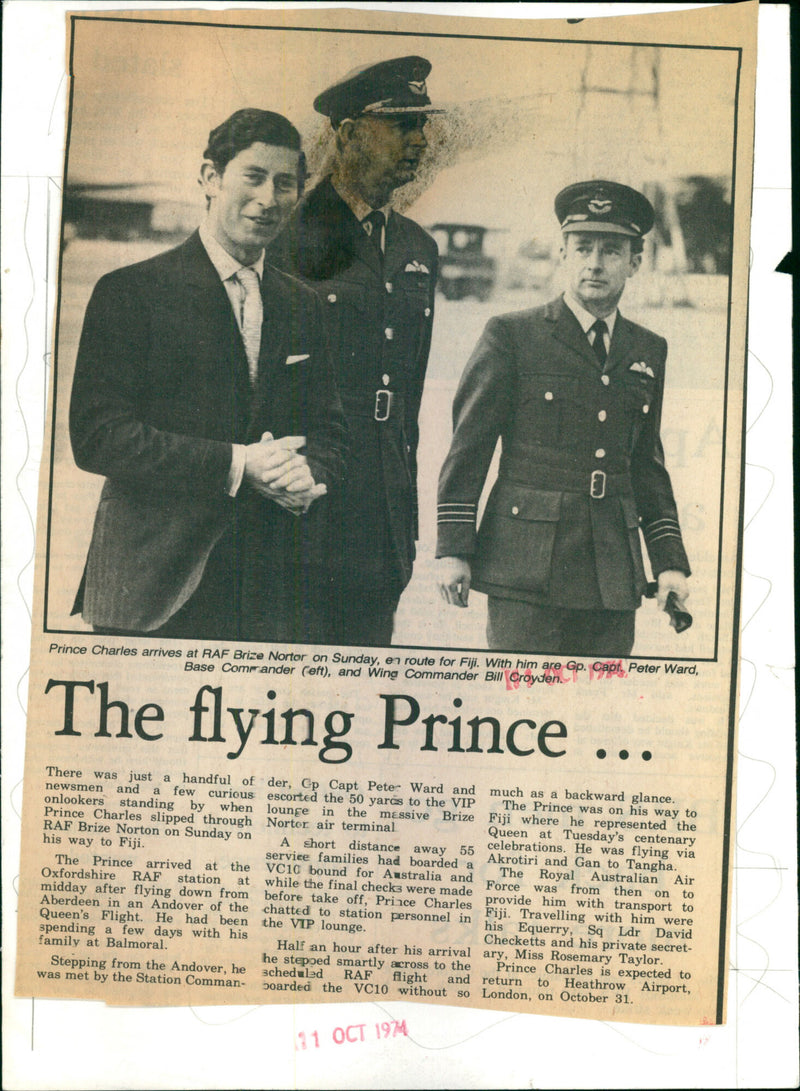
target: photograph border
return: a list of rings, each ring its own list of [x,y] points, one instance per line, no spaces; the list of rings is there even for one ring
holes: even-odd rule
[[[69,98],[62,183],[65,191],[68,176],[75,89],[74,56],[77,24],[83,22],[155,24],[183,27],[223,28],[228,30],[277,31],[318,34],[359,35],[522,42],[527,43],[591,45],[692,50],[733,53],[737,55],[732,125],[731,200],[732,211],[729,237],[732,254],[735,234],[736,179],[742,50],[740,46],[686,44],[654,41],[611,41],[600,38],[556,38],[535,36],[363,29],[224,22],[71,13],[69,17]],[[711,656],[649,655],[636,653],[636,660],[698,663],[718,663],[720,628],[720,605],[722,589],[722,559],[725,523],[726,446],[728,427],[732,290],[734,277],[732,271],[728,276],[724,380],[722,407],[722,441],[720,455],[719,525],[717,543],[714,649]],[[64,235],[64,221],[61,215],[58,279],[52,377],[53,384],[46,533],[46,553],[43,598],[43,634],[89,637],[93,634],[84,629],[52,627],[48,624],[56,425],[58,402],[58,364]],[[736,555],[736,577],[734,616],[737,626],[741,591],[742,542],[741,536],[744,489],[744,446],[742,442],[742,470],[738,498],[740,521]],[[487,652],[485,647],[393,643],[380,648],[429,651],[445,649],[462,652]],[[746,404],[743,400],[742,419],[742,441],[745,433]],[[500,654],[515,653],[519,649],[490,649]],[[264,643],[243,639],[233,642],[239,644]],[[149,639],[146,634],[135,634],[130,639]],[[312,642],[298,641],[298,646],[315,646]],[[745,360],[743,396],[747,377]],[[151,637],[155,639],[179,639],[167,637]]]

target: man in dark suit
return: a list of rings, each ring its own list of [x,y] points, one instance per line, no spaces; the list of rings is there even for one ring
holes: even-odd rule
[[[390,208],[393,191],[413,179],[427,144],[423,129],[431,109],[425,83],[431,65],[420,57],[404,57],[355,70],[315,99],[315,109],[329,118],[337,140],[332,170],[302,201],[270,252],[270,261],[305,280],[318,294],[325,311],[339,391],[349,431],[350,453],[340,497],[328,507],[330,578],[325,592],[331,596],[335,618],[334,643],[387,646],[391,641],[394,615],[402,591],[411,577],[417,533],[416,492],[418,417],[430,344],[438,256],[435,243],[418,225]]]
[[[344,428],[327,350],[320,304],[310,290],[264,263],[264,248],[285,221],[299,194],[303,165],[299,134],[282,115],[253,109],[239,111],[211,132],[199,178],[208,204],[202,227],[178,248],[101,278],[88,305],[78,353],[69,415],[74,458],[81,469],[106,476],[84,572],[74,609],[98,631],[212,639],[321,640],[328,621],[304,591],[325,559],[313,521],[341,474]]]
[[[439,496],[439,587],[445,600],[466,607],[470,586],[488,594],[488,646],[560,655],[628,656],[633,647],[635,611],[647,586],[640,543],[640,526],[658,584],[658,604],[663,608],[671,591],[681,607],[687,596],[689,568],[660,437],[667,345],[662,337],[625,319],[616,309],[627,281],[640,267],[644,236],[654,224],[653,208],[642,194],[616,182],[594,181],[568,186],[556,197],[555,207],[563,235],[562,257],[568,284],[565,295],[545,306],[491,319],[464,371],[454,402],[454,436],[441,472]],[[477,505],[498,437],[503,440],[499,474],[476,535]]]

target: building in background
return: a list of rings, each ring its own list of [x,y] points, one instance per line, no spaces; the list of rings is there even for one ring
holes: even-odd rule
[[[64,237],[66,242],[75,238],[106,239],[117,242],[150,239],[163,239],[166,244],[185,237],[198,226],[202,213],[199,203],[182,201],[173,197],[166,183],[93,183],[69,182],[65,188],[63,204]]]

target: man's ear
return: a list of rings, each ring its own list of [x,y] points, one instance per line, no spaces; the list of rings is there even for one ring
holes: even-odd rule
[[[221,174],[213,162],[209,160],[204,160],[201,166],[200,171],[199,182],[207,198],[215,197],[218,191],[221,178]]]
[[[346,118],[339,125],[336,131],[336,140],[338,149],[342,149],[348,145],[353,138],[356,131],[356,123],[354,119]]]
[[[638,271],[641,266],[643,255],[641,251],[631,255],[630,261],[631,267],[628,277],[631,277]]]

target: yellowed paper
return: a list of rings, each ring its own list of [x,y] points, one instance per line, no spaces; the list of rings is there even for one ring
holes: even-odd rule
[[[82,13],[73,20],[71,107],[56,369],[41,498],[26,774],[18,986],[21,995],[96,998],[123,1005],[231,1004],[384,998],[635,1022],[707,1024],[724,1021],[729,832],[733,789],[741,445],[756,6],[569,24],[446,20],[349,12],[138,13],[128,19]],[[77,343],[87,299],[99,275],[169,248],[203,216],[195,179],[208,130],[239,106],[259,105],[286,113],[301,129],[312,172],[324,170],[331,138],[310,104],[316,93],[354,65],[408,53],[430,59],[429,92],[447,113],[433,120],[424,170],[396,205],[421,225],[480,225],[494,263],[490,298],[459,297],[441,280],[420,419],[420,533],[413,579],[400,601],[391,648],[296,646],[95,635],[72,613],[103,479],[75,468],[66,419]],[[633,657],[617,660],[486,651],[484,597],[474,593],[464,612],[441,603],[434,582],[436,480],[449,446],[451,403],[465,363],[489,318],[547,302],[561,291],[553,197],[565,184],[589,177],[628,181],[662,202],[660,240],[627,290],[620,310],[669,341],[661,433],[692,567],[692,628],[678,635],[652,602],[640,608]],[[731,218],[715,243],[690,218],[703,188]],[[404,1036],[403,1020],[362,1025],[353,1035]],[[206,93],[209,70],[221,72],[213,98]]]

